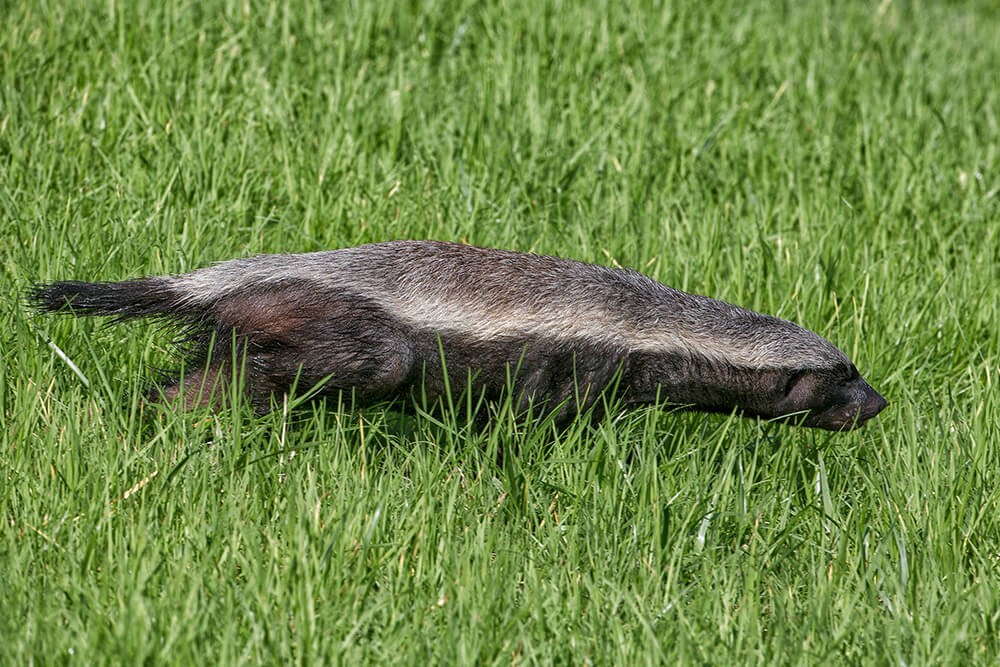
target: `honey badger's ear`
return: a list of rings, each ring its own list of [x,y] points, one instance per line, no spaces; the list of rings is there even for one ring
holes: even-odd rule
[[[798,369],[790,373],[785,384],[783,396],[779,401],[779,411],[788,414],[797,413],[826,407],[829,398],[827,394],[834,384],[839,386],[839,382],[831,384],[831,373],[809,369]]]
[[[783,397],[788,400],[794,400],[796,396],[806,391],[805,382],[804,382],[807,371],[804,369],[798,369],[791,372],[787,377],[783,391]]]
[[[828,390],[830,386],[830,378],[828,373],[809,369],[799,369],[790,376],[785,387],[784,396],[780,401],[782,413],[795,413],[825,407]]]

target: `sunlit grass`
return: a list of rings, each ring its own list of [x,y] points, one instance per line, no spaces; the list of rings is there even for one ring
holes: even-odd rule
[[[332,3],[19,3],[0,9],[0,271],[7,286],[0,310],[0,439],[0,654],[3,662],[165,663],[334,662],[647,664],[994,663],[1000,650],[998,369],[1000,365],[1000,120],[998,13],[988,2],[810,6],[552,2],[540,3]],[[55,279],[107,280],[180,271],[259,252],[301,252],[399,238],[434,238],[540,252],[638,269],[668,284],[795,320],[836,342],[892,404],[862,431],[839,435],[724,416],[642,409],[555,430],[541,419],[520,423],[504,408],[485,426],[461,410],[309,404],[257,418],[245,403],[217,413],[140,409],[147,380],[172,364],[169,334],[143,322],[105,329],[99,322],[27,315],[20,295],[34,281]]]

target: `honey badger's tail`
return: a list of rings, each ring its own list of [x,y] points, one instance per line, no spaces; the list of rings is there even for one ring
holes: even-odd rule
[[[148,316],[183,320],[196,320],[206,315],[204,307],[185,299],[174,287],[169,277],[150,277],[122,282],[97,282],[63,281],[37,285],[28,292],[27,301],[32,308],[40,312],[65,312],[80,316],[111,316],[120,321]]]
[[[145,317],[159,319],[180,329],[179,335],[174,341],[185,358],[188,369],[184,374],[150,390],[146,399],[152,402],[172,402],[177,399],[187,408],[198,406],[221,406],[227,398],[226,386],[231,379],[231,337],[218,326],[216,314],[211,311],[211,303],[200,302],[185,294],[178,286],[176,277],[162,276],[118,282],[96,282],[64,281],[35,285],[27,294],[28,305],[38,312],[56,312],[82,316],[111,316],[111,323]]]

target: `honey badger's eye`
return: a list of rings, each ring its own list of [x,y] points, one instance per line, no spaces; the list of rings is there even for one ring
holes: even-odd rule
[[[846,379],[848,382],[852,382],[860,378],[860,375],[854,364],[850,364],[847,370],[846,375]]]

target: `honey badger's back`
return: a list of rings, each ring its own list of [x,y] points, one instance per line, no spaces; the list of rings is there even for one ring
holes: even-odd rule
[[[211,322],[217,346],[233,332],[248,347],[251,396],[258,410],[267,410],[273,393],[285,390],[296,380],[306,388],[325,380],[327,391],[350,390],[363,402],[420,385],[431,398],[444,393],[447,384],[460,390],[474,375],[476,388],[491,398],[499,396],[513,378],[523,403],[533,399],[557,405],[575,397],[562,414],[567,417],[594,402],[600,389],[611,381],[628,352],[627,334],[640,328],[643,301],[655,283],[642,275],[562,259],[446,243],[401,241],[299,255],[270,255],[229,261],[169,280],[179,311],[199,313],[199,324]],[[213,354],[207,379],[214,380],[228,346]],[[203,378],[195,375],[184,382],[192,392]],[[172,386],[165,393],[172,399],[180,390]],[[203,351],[193,361],[203,361]]]
[[[705,356],[716,356],[749,367],[815,362],[820,354],[832,363],[847,360],[841,352],[819,336],[792,323],[709,298],[678,291],[629,269],[616,269],[553,257],[432,241],[400,241],[298,255],[266,255],[229,261],[174,278],[172,289],[184,293],[187,304],[209,305],[254,294],[296,290],[309,291],[322,301],[354,296],[371,300],[394,317],[415,328],[455,332],[481,341],[510,337],[579,338],[650,351],[677,349]]]
[[[771,416],[776,388],[795,369],[854,369],[849,360],[828,341],[794,324],[664,286],[640,274],[556,258],[428,241],[401,241],[299,255],[268,255],[228,261],[186,275],[148,278],[120,283],[56,283],[36,289],[33,301],[43,310],[58,310],[67,304],[79,314],[169,318],[189,328],[192,356],[188,368],[202,368],[161,391],[167,399],[182,397],[187,404],[206,402],[212,388],[232,373],[228,360],[246,353],[248,384],[257,410],[269,410],[272,394],[285,391],[296,381],[305,388],[325,380],[327,391],[349,390],[362,401],[404,391],[421,382],[431,396],[445,391],[442,352],[451,386],[464,387],[469,377],[489,397],[500,394],[514,374],[520,399],[564,403],[564,418],[589,405],[620,369],[629,399],[652,400],[663,387],[671,399],[710,409],[741,409]]]

